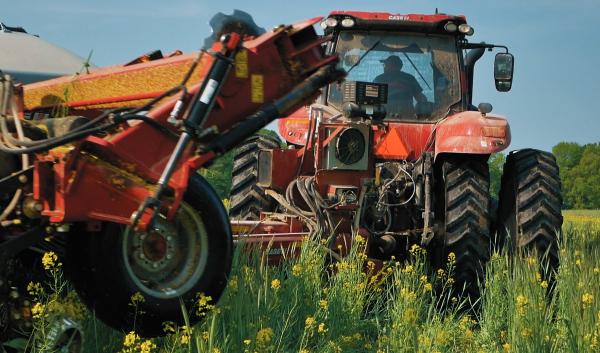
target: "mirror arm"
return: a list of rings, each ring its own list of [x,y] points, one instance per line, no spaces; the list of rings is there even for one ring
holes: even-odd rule
[[[478,48],[488,49],[488,51],[490,51],[495,48],[502,48],[506,51],[504,52],[509,54],[508,47],[503,45],[489,44],[484,42],[480,43],[461,42],[460,45],[461,49],[480,49]]]

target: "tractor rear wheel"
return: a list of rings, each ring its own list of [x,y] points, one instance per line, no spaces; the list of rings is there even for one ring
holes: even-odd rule
[[[442,178],[442,185],[438,185],[438,189],[443,197],[443,202],[439,203],[443,208],[438,208],[438,214],[443,217],[443,221],[445,232],[441,251],[437,251],[437,257],[441,255],[442,259],[437,258],[437,265],[450,262],[453,269],[454,286],[455,292],[468,298],[473,302],[480,297],[480,286],[484,280],[484,268],[489,259],[490,241],[490,214],[489,171],[485,156],[474,156],[466,155],[448,157],[442,162],[438,177]]]
[[[173,220],[159,219],[151,231],[139,232],[119,224],[105,222],[100,232],[84,234],[70,234],[68,253],[68,273],[83,300],[103,322],[116,329],[126,332],[133,331],[147,337],[163,335],[163,323],[170,321],[180,326],[185,325],[182,309],[182,304],[187,309],[191,323],[199,321],[202,315],[196,305],[199,295],[210,297],[209,302],[216,303],[225,288],[232,261],[232,238],[228,217],[221,201],[212,188],[200,175],[193,175],[190,180],[183,202]]]
[[[551,277],[553,272],[547,273],[546,270],[555,271],[559,266],[558,243],[558,235],[561,229],[563,219],[561,212],[562,201],[559,171],[555,157],[550,153],[532,149],[526,149],[509,154],[505,164],[502,179],[500,193],[497,236],[501,245],[507,243],[509,252],[514,253],[521,251],[536,251],[541,261],[541,270]]]
[[[242,220],[258,220],[261,211],[273,211],[275,207],[275,202],[270,196],[266,195],[265,190],[261,187],[257,185],[258,179],[258,155],[261,150],[274,149],[281,147],[278,139],[274,137],[262,135],[255,135],[242,143],[235,153],[232,174],[232,187],[230,193],[230,205],[229,214],[231,218]]]

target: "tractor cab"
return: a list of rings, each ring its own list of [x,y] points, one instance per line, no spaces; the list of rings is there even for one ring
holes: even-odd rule
[[[398,15],[386,13],[344,12],[331,13],[321,24],[326,35],[333,37],[327,49],[340,57],[340,66],[349,72],[345,82],[331,84],[322,100],[327,104],[335,108],[348,117],[364,115],[394,121],[436,122],[443,118],[451,111],[462,111],[472,109],[471,98],[473,66],[485,48],[492,49],[495,45],[467,43],[466,37],[474,33],[474,28],[467,24],[464,16],[452,16],[443,14],[427,15]],[[502,90],[510,90],[512,78],[512,55],[506,53],[497,57],[495,71]],[[475,51],[469,55],[463,56],[463,50]]]
[[[421,14],[400,14],[345,11],[334,11],[320,23],[326,36],[332,37],[326,50],[339,56],[339,66],[349,72],[345,81],[331,84],[324,91],[318,103],[331,108],[348,119],[362,118],[389,122],[393,124],[399,122],[429,124],[435,123],[455,113],[479,110],[472,103],[474,65],[487,49],[503,48],[505,52],[497,54],[494,66],[496,86],[499,91],[509,91],[512,85],[513,57],[505,46],[483,43],[469,43],[467,37],[473,35],[474,29],[467,22],[465,17],[442,14],[425,15]],[[287,119],[280,119],[279,132],[289,143],[302,145],[306,143],[309,122],[308,109],[302,109]]]

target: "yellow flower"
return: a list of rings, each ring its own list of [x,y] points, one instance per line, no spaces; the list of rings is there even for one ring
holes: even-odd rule
[[[131,331],[124,337],[124,341],[123,346],[126,347],[133,347],[140,339],[140,337],[133,331]]]
[[[208,312],[209,312],[215,308],[215,307],[216,306],[211,304],[212,300],[212,296],[207,296],[203,293],[198,293],[196,297],[197,297],[196,307],[197,305],[196,315],[200,317],[206,316]]]
[[[156,344],[155,344],[150,340],[146,340],[139,345],[139,352],[142,353],[151,353],[152,350],[156,348]]]
[[[584,305],[584,307],[587,306],[591,305],[593,303],[594,297],[591,293],[584,293],[582,296],[581,300]]]
[[[301,275],[302,271],[302,266],[298,264],[295,264],[292,268],[292,274],[297,277]]]
[[[201,333],[201,337],[204,341],[208,341],[210,337],[210,333],[208,331],[204,331]],[[190,333],[191,335],[191,330]]]
[[[146,302],[145,301],[145,299],[143,295],[139,292],[136,292],[131,296],[130,301],[130,305],[136,306],[140,303]]]
[[[271,288],[275,290],[277,290],[281,287],[281,283],[279,279],[275,279],[271,281]]]
[[[502,346],[505,352],[510,352],[511,350],[511,345],[508,343],[506,343]]]
[[[426,275],[424,275],[420,277],[420,282],[424,284],[428,283],[428,279]]]
[[[221,350],[219,348],[215,347],[214,347],[212,351],[212,353],[221,353]]]
[[[315,318],[310,316],[306,318],[305,322],[305,326],[308,327],[312,326],[315,322]]]
[[[549,288],[548,287],[548,282],[546,281],[542,281],[540,284],[541,287],[545,289]]]
[[[516,299],[516,303],[517,305],[516,310],[517,308],[517,313],[521,316],[523,316],[525,313],[526,306],[528,305],[528,300],[525,296],[521,295],[518,295]]]
[[[30,295],[35,296],[39,295],[43,293],[43,289],[40,283],[36,282],[30,282],[27,287],[27,291]]]
[[[192,328],[188,326],[183,326],[181,329],[180,343],[183,345],[187,345],[188,344],[191,342],[191,336],[193,332]]]
[[[274,333],[272,329],[267,327],[262,329],[257,332],[256,337],[256,343],[258,347],[262,347],[263,348],[267,347],[274,337]]]
[[[450,252],[448,255],[448,262],[450,265],[454,265],[456,262],[456,256],[454,252]]]
[[[39,303],[35,303],[35,305],[31,308],[31,312],[34,318],[41,318],[45,311],[45,307],[43,304]]]
[[[326,300],[320,300],[319,303],[319,305],[322,309],[327,310],[328,306],[328,301]]]
[[[402,268],[402,273],[406,273],[409,274],[413,272],[414,271],[414,267],[411,265],[406,265],[406,266],[403,270]]]
[[[249,339],[244,340],[243,342],[246,346],[250,345],[252,341]]]
[[[366,242],[365,238],[360,235],[357,234],[355,238],[355,241],[357,245],[358,245],[362,244]]]
[[[235,291],[236,290],[238,289],[238,278],[237,276],[233,276],[229,279],[228,283],[229,287],[230,288]]]
[[[325,323],[320,323],[318,326],[318,333],[325,333],[329,330],[326,327]]]
[[[426,283],[424,286],[424,290],[427,291],[432,291],[432,284],[430,283]]]
[[[180,337],[180,342],[182,345],[186,345],[190,343],[190,335],[184,334],[183,333]]]
[[[45,270],[51,270],[59,267],[63,264],[59,262],[58,261],[58,257],[54,252],[50,251],[45,253],[44,254],[42,258],[42,263],[44,267]]]
[[[532,331],[529,329],[526,328],[521,331],[521,336],[525,338],[528,338],[532,336]]]
[[[596,274],[600,274],[600,268],[598,267],[594,267],[593,272]]]
[[[441,269],[441,268],[437,270],[437,275],[440,277],[444,277],[446,273],[445,273],[444,269]]]
[[[170,321],[166,322],[163,322],[163,332],[167,334],[171,334],[176,332],[174,323]]]

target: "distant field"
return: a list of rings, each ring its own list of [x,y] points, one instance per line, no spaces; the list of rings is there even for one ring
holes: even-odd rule
[[[573,223],[574,224],[586,224],[600,225],[600,210],[564,210],[563,213],[565,224]]]

